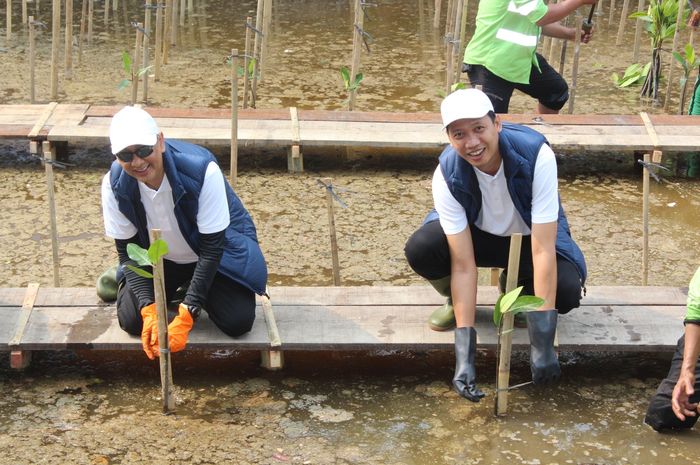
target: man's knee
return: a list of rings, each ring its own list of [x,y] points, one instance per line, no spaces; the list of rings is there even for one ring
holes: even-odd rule
[[[644,422],[652,427],[655,431],[660,432],[671,430],[679,430],[692,428],[697,421],[698,417],[687,417],[682,421],[674,414],[671,404],[671,398],[670,394],[674,387],[674,383],[667,379],[662,381],[657,391],[652,398],[648,407]]]
[[[252,311],[241,311],[233,312],[215,323],[225,334],[231,337],[238,337],[245,334],[251,330],[255,319],[254,306]]]

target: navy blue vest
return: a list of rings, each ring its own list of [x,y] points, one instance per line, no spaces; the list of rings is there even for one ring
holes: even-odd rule
[[[542,145],[548,143],[540,133],[524,126],[503,123],[499,138],[499,149],[503,162],[508,191],[516,209],[528,227],[531,228],[532,185],[537,156]],[[450,191],[455,198],[464,208],[469,224],[476,224],[482,205],[481,193],[473,167],[448,145],[443,151],[439,159],[441,170]],[[583,284],[587,276],[587,271],[584,257],[580,249],[571,237],[568,222],[560,201],[557,228],[556,252],[577,266]],[[436,212],[431,212],[425,222],[438,219]]]
[[[175,140],[167,140],[163,160],[164,171],[172,188],[175,215],[181,232],[188,244],[195,253],[199,253],[199,234],[197,224],[198,203],[208,163],[218,161],[208,150],[192,144]],[[260,295],[265,292],[267,277],[267,267],[257,240],[256,229],[249,214],[229,184],[225,182],[230,218],[230,223],[225,233],[224,251],[219,266],[218,271]],[[110,175],[111,186],[118,203],[120,211],[136,226],[139,245],[146,249],[150,243],[145,210],[141,202],[138,181],[126,173],[116,160],[111,166]]]

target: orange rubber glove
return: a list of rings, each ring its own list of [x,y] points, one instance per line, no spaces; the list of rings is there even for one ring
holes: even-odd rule
[[[155,303],[142,307],[141,313],[143,320],[143,327],[141,335],[142,345],[144,351],[150,360],[153,360],[158,354],[157,350],[158,344],[158,332],[156,307]]]
[[[184,350],[187,342],[189,333],[193,326],[193,319],[188,309],[184,304],[180,304],[178,310],[179,313],[168,326],[168,335],[170,352],[178,352]]]

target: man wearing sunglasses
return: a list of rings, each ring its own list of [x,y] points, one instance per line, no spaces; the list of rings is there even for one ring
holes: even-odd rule
[[[137,265],[127,255],[127,244],[134,243],[145,249],[150,245],[149,230],[159,228],[169,248],[164,260],[166,300],[171,302],[179,288],[184,294],[176,315],[168,325],[170,350],[176,352],[184,349],[192,326],[203,310],[217,327],[231,337],[239,336],[251,330],[255,315],[255,294],[264,294],[267,280],[267,267],[257,240],[256,230],[250,215],[225,179],[214,156],[207,149],[185,142],[165,139],[153,118],[142,109],[127,106],[114,115],[110,127],[111,149],[116,158],[102,183],[102,203],[106,235],[114,239],[120,264],[118,274],[117,310],[120,327],[130,334],[141,335],[143,348],[150,360],[158,356],[157,321],[152,280],[138,275],[124,265]]]

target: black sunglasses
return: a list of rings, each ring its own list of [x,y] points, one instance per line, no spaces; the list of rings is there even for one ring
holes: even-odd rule
[[[146,158],[152,154],[155,146],[140,146],[133,151],[123,150],[116,154],[117,158],[126,163],[132,162],[134,155],[135,155],[142,159]]]

